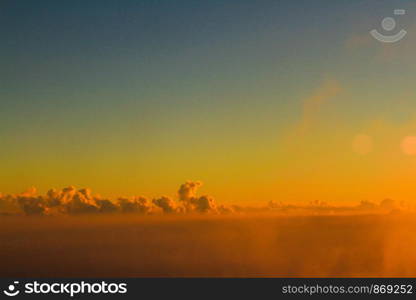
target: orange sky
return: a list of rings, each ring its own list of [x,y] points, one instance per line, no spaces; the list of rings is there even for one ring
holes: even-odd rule
[[[6,83],[0,90],[1,165],[0,188],[1,193],[18,193],[34,185],[41,192],[70,185],[90,188],[106,197],[141,195],[152,197],[163,195],[175,196],[178,185],[188,180],[200,180],[205,183],[200,192],[210,194],[223,203],[262,203],[272,200],[291,202],[318,200],[344,204],[367,200],[378,201],[388,197],[412,202],[416,195],[413,180],[416,174],[416,145],[415,37],[410,34],[398,44],[381,44],[369,35],[368,30],[380,25],[381,17],[391,15],[393,6],[385,3],[374,6],[372,0],[362,4],[359,9],[352,3],[310,4],[254,2],[246,5],[184,2],[175,11],[166,3],[154,5],[129,1],[116,7],[98,2],[78,9],[58,9],[52,1],[41,8],[35,4],[28,9],[23,21],[18,4],[7,5],[3,41],[6,46],[0,52],[5,64],[0,72]],[[416,30],[416,24],[409,14],[397,19],[398,26]],[[410,12],[416,4],[406,3],[402,6]]]

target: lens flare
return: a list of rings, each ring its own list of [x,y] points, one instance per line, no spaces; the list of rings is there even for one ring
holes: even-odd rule
[[[407,155],[416,155],[416,136],[407,136],[402,140],[401,147],[402,151]]]

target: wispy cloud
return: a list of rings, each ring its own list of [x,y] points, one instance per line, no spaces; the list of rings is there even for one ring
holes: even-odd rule
[[[320,109],[326,103],[331,100],[341,92],[341,86],[339,82],[333,79],[326,79],[312,94],[311,96],[303,100],[302,109],[302,116],[300,122],[298,123],[297,130],[298,134],[304,134],[310,127],[318,117]]]

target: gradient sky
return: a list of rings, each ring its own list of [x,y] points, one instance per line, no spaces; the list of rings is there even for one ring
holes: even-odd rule
[[[205,184],[202,191],[223,202],[255,202],[271,200],[296,201],[320,200],[338,202],[377,200],[387,197],[399,200],[415,199],[416,156],[413,152],[412,137],[416,135],[416,21],[416,6],[413,1],[332,1],[328,0],[266,1],[173,1],[169,0],[151,1],[21,1],[1,0],[0,5],[0,168],[0,191],[14,194],[34,185],[42,192],[50,188],[70,185],[89,187],[103,195],[173,195],[179,184],[187,180],[201,180]],[[394,44],[381,44],[368,34],[371,29],[380,29],[381,19],[392,15],[395,8],[406,8],[406,16],[396,16],[397,27],[409,31],[404,40]]]

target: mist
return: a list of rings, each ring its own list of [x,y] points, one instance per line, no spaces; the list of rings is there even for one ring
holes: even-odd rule
[[[0,276],[5,277],[220,277],[393,277],[416,276],[416,260],[415,215],[403,213],[379,215],[288,216],[255,213],[243,215],[202,215],[140,216],[132,214],[44,217],[12,216],[0,218],[0,262],[2,266]]]

